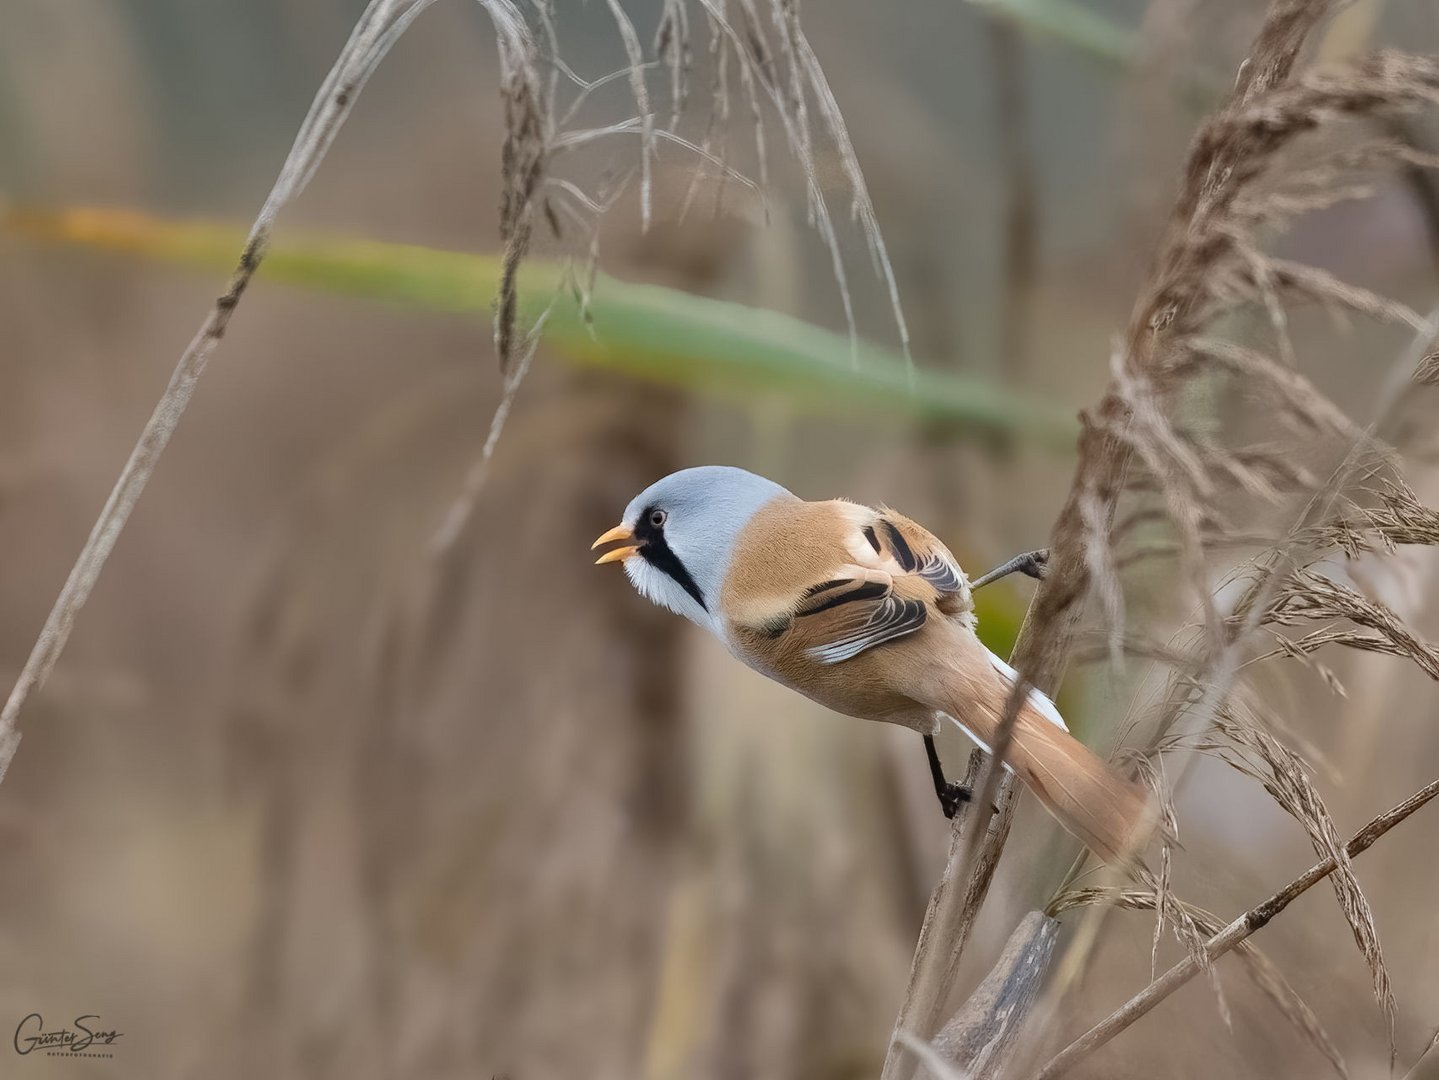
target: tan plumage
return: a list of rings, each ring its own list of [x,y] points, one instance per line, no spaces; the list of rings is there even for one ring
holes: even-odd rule
[[[714,631],[744,663],[836,711],[852,716],[901,724],[932,737],[947,714],[986,747],[992,742],[1012,688],[1012,673],[975,636],[969,583],[946,547],[918,524],[892,511],[840,501],[807,502],[757,477],[766,486],[732,529],[725,563],[703,580],[718,579],[717,597],[695,583],[702,613],[684,612]],[[1007,763],[1059,821],[1100,857],[1112,863],[1133,853],[1147,824],[1146,795],[1070,735],[1047,698],[1032,693],[1018,718]],[[651,596],[659,587],[640,579],[650,571],[635,561],[694,563],[709,572],[700,540],[668,550],[663,508],[654,495],[668,480],[636,499],[639,534],[631,521],[607,534],[608,539],[640,539],[623,561],[641,589]],[[647,545],[665,548],[663,560],[646,554]],[[681,611],[689,601],[657,598]],[[658,510],[660,525],[646,524]]]

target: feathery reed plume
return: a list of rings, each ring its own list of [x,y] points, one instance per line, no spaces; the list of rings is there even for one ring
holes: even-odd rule
[[[1151,759],[1183,749],[1217,754],[1262,784],[1269,796],[1303,825],[1317,853],[1332,859],[1336,897],[1371,973],[1393,1046],[1394,1000],[1371,912],[1332,819],[1303,762],[1247,704],[1253,665],[1268,655],[1304,656],[1330,643],[1404,656],[1434,677],[1437,654],[1391,610],[1322,567],[1328,552],[1435,541],[1431,515],[1375,449],[1374,432],[1353,422],[1301,373],[1289,328],[1290,310],[1306,302],[1431,333],[1428,322],[1406,306],[1308,265],[1269,254],[1275,229],[1302,215],[1368,191],[1354,176],[1400,163],[1431,164],[1420,155],[1387,144],[1320,154],[1319,164],[1296,171],[1288,154],[1338,124],[1439,101],[1439,65],[1430,59],[1387,51],[1295,74],[1305,38],[1333,7],[1321,0],[1273,0],[1228,101],[1203,124],[1191,145],[1178,197],[1152,270],[1112,359],[1110,386],[1098,406],[1085,414],[1075,481],[1052,535],[1050,578],[1041,585],[1013,664],[1048,691],[1087,603],[1099,615],[1110,658],[1143,655],[1173,668],[1162,706],[1147,717]],[[1200,379],[1222,378],[1325,454],[1349,451],[1324,482],[1295,461],[1291,443],[1239,446],[1192,414],[1182,391]],[[1176,559],[1183,591],[1173,599],[1198,610],[1197,627],[1158,639],[1130,625],[1121,575],[1134,561],[1116,549],[1142,525],[1146,555]],[[1190,952],[1194,970],[1211,970],[1205,929],[1172,892],[1170,844],[1164,843],[1158,876],[1140,863],[1131,871],[1156,914],[1155,942],[1167,921]],[[996,843],[978,840],[985,814],[970,814],[968,858],[989,868],[1006,832],[1010,805],[1001,797]],[[1215,578],[1215,560],[1228,550],[1274,544],[1269,554],[1240,565],[1236,600]],[[1269,344],[1219,337],[1240,312],[1259,315]],[[1311,1012],[1291,1005],[1284,1010],[1342,1072],[1331,1041],[1316,1036]],[[1265,517],[1298,499],[1302,507],[1297,526],[1275,536]],[[896,1028],[923,1038],[930,1033],[908,997]],[[947,994],[949,982],[936,978],[922,987],[930,1008]],[[1082,962],[1071,954],[1058,963],[1070,975],[1047,994],[1060,994]],[[1294,638],[1279,630],[1319,620],[1320,627]],[[982,784],[976,805],[986,808],[995,786]],[[1156,551],[1150,536],[1165,529],[1172,538]],[[1141,776],[1172,772],[1152,760]],[[1104,885],[1096,895],[1119,896],[1124,887]],[[1170,809],[1159,814],[1174,829],[1180,824]],[[923,936],[914,971],[925,967]]]
[[[805,174],[810,220],[826,246],[846,316],[853,354],[857,356],[858,336],[841,242],[819,179],[818,154],[824,146],[809,124],[811,103],[821,120],[823,134],[843,170],[852,207],[876,273],[884,282],[903,354],[909,362],[909,337],[892,268],[863,175],[844,120],[819,61],[803,32],[797,6],[784,0],[770,0],[771,32],[760,19],[753,0],[739,0],[746,31],[742,38],[729,23],[724,0],[698,0],[710,29],[711,109],[698,144],[681,133],[694,74],[687,0],[665,0],[650,55],[620,0],[606,2],[627,61],[624,69],[588,82],[577,75],[560,54],[559,30],[549,3],[538,6],[544,45],[504,0],[506,18],[495,22],[501,49],[501,86],[506,120],[500,229],[505,258],[494,334],[505,388],[483,447],[435,537],[431,552],[442,552],[458,540],[479,499],[493,451],[538,343],[543,314],[527,330],[518,326],[518,272],[533,240],[535,214],[542,211],[557,239],[563,236],[562,219],[577,227],[583,259],[566,278],[583,313],[587,311],[599,256],[598,225],[617,200],[617,193],[587,193],[576,180],[553,174],[557,152],[577,150],[618,135],[639,134],[640,179],[638,196],[642,231],[653,219],[654,169],[660,141],[680,146],[695,158],[682,216],[708,170],[766,198],[768,157],[761,99],[767,100],[780,120],[786,148]],[[716,127],[730,117],[730,59],[740,71],[756,131],[760,178],[752,180],[730,164],[725,144],[716,145]],[[568,128],[595,90],[614,77],[626,80],[638,114],[601,127]],[[656,67],[668,76],[668,127],[655,123],[656,98],[648,79]],[[561,72],[579,88],[568,103],[558,102]],[[547,83],[539,74],[547,68],[554,73]]]
[[[1036,1074],[1037,1080],[1054,1080],[1149,1011],[1195,975],[1201,968],[1199,961],[1191,956],[1177,964],[1133,997],[1124,1005],[1057,1054]],[[1204,952],[1210,962],[1244,943],[1254,933],[1268,924],[1299,896],[1336,870],[1338,861],[1331,857],[1320,862],[1262,902],[1227,924],[1206,942]],[[1421,789],[1402,803],[1371,821],[1344,845],[1344,854],[1351,859],[1364,852],[1389,831],[1439,795],[1439,780]]]
[[[536,214],[541,212],[558,234],[560,220],[552,200],[569,199],[568,213],[581,219],[590,211],[589,275],[594,271],[593,223],[606,206],[571,182],[548,175],[556,151],[635,131],[641,133],[641,216],[647,226],[651,211],[652,164],[657,140],[663,137],[715,164],[725,176],[745,179],[703,147],[655,126],[646,78],[649,65],[632,22],[618,0],[608,4],[630,63],[625,71],[641,114],[619,123],[586,130],[562,130],[587,95],[605,80],[585,84],[559,57],[555,13],[547,0],[535,4],[539,37],[513,0],[480,0],[496,32],[505,133],[501,151],[502,191],[498,226],[504,255],[494,323],[494,341],[504,388],[481,454],[439,532],[440,549],[457,538],[484,482],[488,462],[527,369],[544,315],[527,329],[519,326],[518,274],[533,241]],[[18,717],[29,695],[42,684],[63,651],[77,615],[89,595],[263,257],[278,214],[302,190],[317,169],[367,81],[392,46],[435,0],[371,0],[315,97],[272,188],[250,230],[226,292],[217,299],[188,347],[114,486],[0,714],[0,782],[19,744]],[[811,217],[830,251],[856,354],[858,346],[851,299],[839,243],[818,178],[815,143],[806,115],[812,97],[847,179],[851,200],[878,274],[885,280],[899,337],[908,356],[908,337],[891,266],[848,132],[819,63],[800,26],[797,6],[787,0],[769,0],[780,44],[771,48],[751,0],[739,0],[748,31],[743,37],[728,23],[725,0],[700,0],[715,39],[735,55],[757,112],[761,92],[771,100],[806,176]],[[656,48],[670,72],[673,114],[682,112],[689,52],[688,20],[682,0],[666,0]],[[568,113],[555,115],[555,88],[563,72],[581,85]],[[715,75],[715,90],[727,114],[728,81],[722,67]],[[570,277],[583,309],[587,273]]]
[[[1220,917],[1196,905],[1166,896],[1154,887],[1097,886],[1072,888],[1055,895],[1045,909],[1052,916],[1091,905],[1135,911],[1154,911],[1158,920],[1167,909],[1176,912],[1175,925],[1183,927],[1182,937],[1190,958],[1199,970],[1213,977],[1215,957],[1207,950],[1208,940],[1223,932],[1225,924]],[[1251,980],[1327,1061],[1339,1077],[1349,1077],[1349,1070],[1334,1040],[1310,1007],[1267,956],[1252,941],[1244,940],[1235,947]],[[1152,980],[1160,973],[1155,970]]]

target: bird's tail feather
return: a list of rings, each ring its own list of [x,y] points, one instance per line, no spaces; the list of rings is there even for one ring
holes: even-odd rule
[[[1154,821],[1145,789],[1126,778],[1068,733],[1052,702],[1033,690],[1017,719],[1005,764],[1031,789],[1050,813],[1067,829],[1109,865],[1134,860]],[[1007,703],[1013,676],[1007,665],[995,664],[1000,678],[988,676],[950,685],[946,695],[951,707],[941,709],[955,720],[988,750]]]
[[[1015,772],[1059,822],[1103,860],[1111,865],[1134,859],[1152,820],[1146,790],[1124,777],[1066,731],[1061,730],[1030,704],[1026,704],[1018,719],[1007,757]]]

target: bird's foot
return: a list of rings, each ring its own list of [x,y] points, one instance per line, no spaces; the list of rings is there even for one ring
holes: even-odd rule
[[[1019,556],[1019,564],[1016,569],[1027,576],[1042,581],[1048,574],[1049,562],[1049,549],[1040,549]]]
[[[953,819],[962,804],[969,802],[972,798],[972,791],[969,787],[953,782],[946,782],[942,790],[938,793],[943,813],[947,819]]]
[[[1040,549],[1016,556],[1000,566],[971,581],[971,589],[977,589],[1014,573],[1020,573],[1038,580],[1043,580],[1048,574],[1049,550]]]

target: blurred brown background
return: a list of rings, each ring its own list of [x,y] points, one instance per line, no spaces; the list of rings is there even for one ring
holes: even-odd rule
[[[18,1058],[0,1043],[0,1076],[37,1077],[825,1078],[876,1076],[946,837],[915,736],[833,717],[739,669],[715,643],[635,598],[619,574],[591,569],[585,548],[638,490],[671,469],[711,461],[752,467],[807,495],[889,502],[933,525],[975,571],[1043,542],[1071,474],[1064,454],[807,413],[767,400],[740,405],[573,369],[541,350],[463,545],[437,564],[426,547],[481,445],[499,391],[489,324],[261,284],[249,296],[48,685],[23,718],[24,741],[0,797],[0,1031],[35,1011],[56,1025],[88,1012],[125,1032],[112,1060]],[[1097,395],[1198,112],[1173,72],[1231,69],[1255,23],[1249,4],[1091,4],[1142,33],[1151,62],[1128,72],[1043,38],[1004,52],[981,13],[958,1],[809,4],[805,23],[847,118],[892,253],[919,363],[977,373],[1073,409]],[[243,221],[256,209],[318,84],[362,5],[352,0],[7,0],[0,39],[0,193],[14,205],[100,204]],[[0,237],[0,672],[12,681],[129,447],[219,282],[205,275]],[[281,225],[493,252],[500,132],[492,31],[478,7],[446,2],[422,17],[379,71],[314,183]],[[689,165],[667,150],[658,173],[659,224],[642,236],[632,191],[606,222],[601,260],[608,273],[794,313],[842,331],[839,302],[792,169],[777,168],[768,227],[755,214],[673,220]],[[1434,775],[1439,755],[1433,687],[1396,664],[1355,676],[1359,703],[1307,724],[1309,691],[1293,690],[1291,720],[1338,768],[1323,790],[1346,832]],[[1233,1035],[1200,979],[1086,1068],[1089,1076],[1311,1076],[1325,1066],[1229,973]],[[1240,911],[1312,861],[1302,833],[1232,774],[1202,765],[1184,791],[1180,890],[1219,913]],[[1439,1019],[1439,883],[1432,813],[1397,832],[1361,863],[1397,987],[1400,1045],[1412,1057]],[[1388,1071],[1383,1022],[1331,896],[1317,888],[1259,940],[1327,1024],[1359,1076]],[[1318,215],[1285,241],[1304,257],[1429,310],[1436,272],[1412,191],[1396,182],[1371,200]],[[1343,337],[1318,318],[1294,326],[1315,381],[1363,420],[1407,334],[1360,325]],[[980,979],[1014,922],[1054,884],[1053,828],[1027,804],[983,920],[965,985]],[[1074,1031],[1148,977],[1150,922],[1124,914],[1058,1029]],[[1039,265],[1022,298],[1020,334],[1006,327],[1005,214],[1012,205],[1014,138],[1032,161]],[[559,4],[569,62],[593,76],[623,62],[604,4]],[[1376,40],[1439,48],[1432,6],[1370,3]],[[846,234],[863,332],[892,341],[882,286],[865,276],[862,238]],[[1028,119],[1004,118],[995,90],[1007,71],[1027,99]],[[1422,564],[1396,588],[1421,611],[1436,589]],[[635,4],[631,15],[650,34],[658,4]]]

